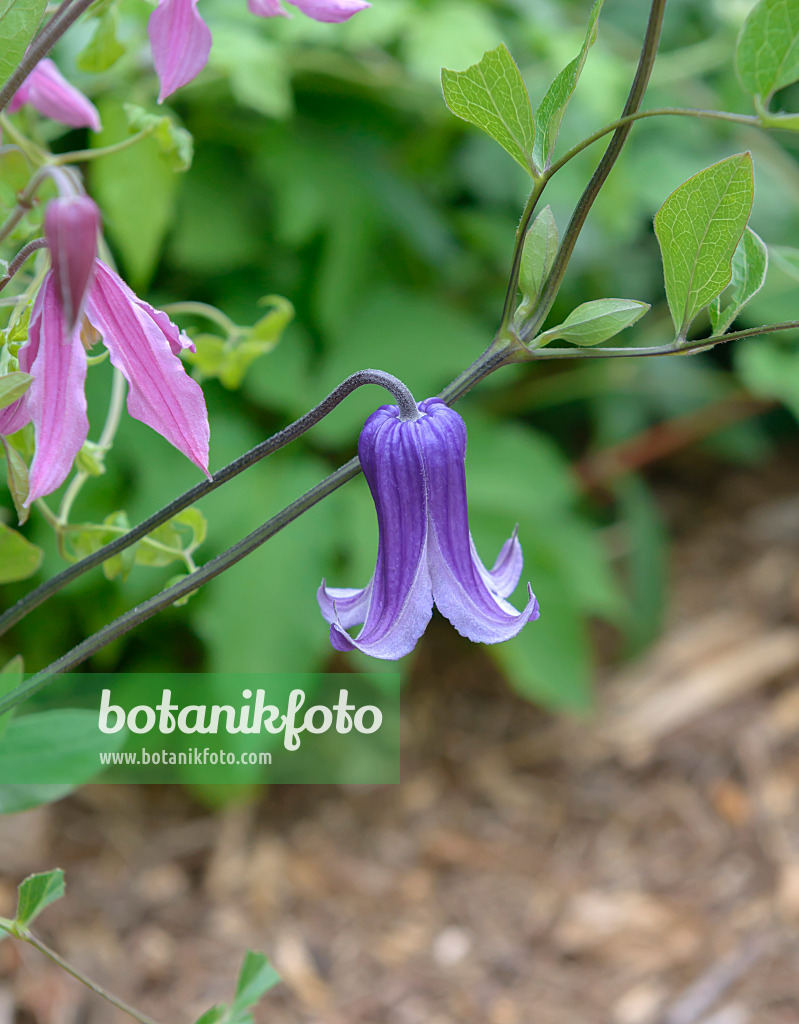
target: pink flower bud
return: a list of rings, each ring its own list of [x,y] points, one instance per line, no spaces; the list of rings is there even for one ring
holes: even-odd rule
[[[60,300],[69,335],[73,331],[81,316],[84,298],[92,280],[97,247],[97,234],[101,224],[100,212],[93,200],[86,196],[60,197],[50,201],[46,207],[44,222],[46,240],[50,250],[52,269],[57,295]]]

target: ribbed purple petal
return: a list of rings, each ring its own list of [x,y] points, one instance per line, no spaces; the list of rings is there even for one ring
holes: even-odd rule
[[[56,287],[66,319],[67,331],[72,332],[80,318],[85,294],[93,276],[97,245],[97,235],[101,222],[99,210],[94,202],[87,196],[70,196],[53,199],[46,205],[44,221],[45,236],[50,252],[51,264]]]
[[[8,111],[12,112],[24,103],[28,103],[45,116],[72,127],[87,127],[96,132],[100,131],[101,125],[98,110],[88,98],[66,80],[50,58],[43,58],[34,68],[10,104]]]
[[[346,21],[356,13],[372,5],[366,0],[290,0],[301,12],[319,22],[338,23]]]
[[[253,15],[264,17],[272,17],[276,16],[291,17],[288,13],[282,6],[279,0],[248,0],[248,9]]]
[[[53,274],[49,271],[36,298],[30,322],[30,338],[36,354],[29,371],[34,379],[25,397],[35,431],[35,453],[29,476],[29,491],[26,506],[39,497],[49,494],[61,485],[69,473],[74,459],[86,439],[88,432],[85,392],[86,354],[77,329],[66,335],[64,316]]]
[[[212,42],[211,32],[197,10],[197,0],[159,0],[158,5],[149,18],[148,31],[155,68],[160,82],[159,103],[179,88],[193,80],[206,65]]]
[[[411,652],[432,616],[432,590],[427,564],[427,483],[416,423],[399,421],[396,406],[383,406],[366,421],[359,442],[359,457],[376,506],[379,532],[377,563],[364,625],[357,638],[353,639],[344,630],[342,621],[331,623],[330,642],[339,650],[357,649],[375,657],[394,661]]]
[[[317,593],[317,599],[324,619],[329,623],[337,622],[346,629],[362,624],[365,620],[371,595],[373,580],[365,587],[360,589],[344,588],[328,588],[324,579]]]
[[[420,411],[427,413],[417,423],[421,432],[426,475],[432,481],[429,504],[428,561],[436,606],[462,635],[476,642],[495,643],[509,639],[517,634],[526,623],[538,617],[538,604],[530,588],[528,604],[521,614],[495,590],[489,581],[491,575],[475,557],[469,531],[464,466],[466,443],[466,430],[462,418],[437,398],[420,403]],[[506,586],[511,574],[503,575],[501,566],[498,578]]]
[[[101,333],[112,364],[122,372],[129,384],[127,407],[130,414],[153,428],[208,475],[209,424],[202,389],[186,373],[182,363],[173,350],[168,337],[146,303],[141,303],[121,278],[97,259],[94,281],[86,302],[86,315],[94,327]]]
[[[23,428],[32,419],[28,405],[29,388],[21,397],[10,405],[0,410],[0,435],[8,436]],[[19,370],[31,374],[31,368],[38,352],[38,331],[35,337],[29,329],[28,339],[20,349],[18,355]]]

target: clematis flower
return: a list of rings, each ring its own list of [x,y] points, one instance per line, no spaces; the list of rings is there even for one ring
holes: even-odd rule
[[[208,475],[209,426],[203,394],[198,384],[186,374],[178,352],[193,344],[165,315],[137,297],[115,272],[95,257],[87,268],[90,235],[94,242],[100,215],[93,202],[85,196],[52,201],[45,215],[47,240],[51,247],[52,264],[34,301],[27,341],[18,352],[19,368],[34,378],[29,388],[20,399],[0,411],[0,434],[11,434],[33,421],[36,449],[30,471],[27,504],[59,487],[69,474],[74,459],[89,434],[84,391],[87,361],[78,315],[82,308],[86,321],[101,336],[112,363],[128,381],[127,409],[130,415],[152,427]],[[73,231],[62,230],[69,221]]]
[[[8,106],[8,112],[12,114],[25,104],[29,104],[45,116],[71,127],[87,127],[98,133],[101,128],[100,118],[96,107],[87,97],[67,81],[50,58],[44,58],[38,62],[12,98]]]
[[[149,18],[148,31],[155,68],[160,82],[159,103],[179,88],[193,80],[206,65],[210,51],[212,39],[210,31],[197,8],[197,0],[158,0],[158,5]],[[322,22],[343,22],[359,11],[370,6],[368,0],[292,0],[293,5],[313,19]],[[248,0],[248,10],[260,17],[290,16],[279,0]]]
[[[466,428],[461,416],[439,399],[433,398],[418,404],[419,418],[401,420],[397,406],[383,406],[369,417],[359,438],[359,457],[376,506],[379,534],[376,570],[370,582],[362,590],[329,588],[324,580],[316,596],[323,616],[329,624],[332,647],[341,651],[356,649],[377,658],[395,660],[411,652],[431,618],[433,603],[462,635],[476,642],[497,643],[516,636],[526,623],[539,617],[538,603],[528,583],[528,605],[519,613],[506,599],[516,587],[522,571],[522,551],[515,531],[504,544],[492,569],[486,569],[478,555],[469,531],[465,479]],[[345,630],[364,623],[357,637],[350,636]]]

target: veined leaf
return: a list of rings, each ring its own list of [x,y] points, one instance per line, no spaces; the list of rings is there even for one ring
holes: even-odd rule
[[[711,303],[730,282],[732,274],[732,257],[744,231],[752,207],[754,186],[751,154],[747,152],[729,157],[699,172],[677,188],[667,199],[656,215],[654,225],[662,255],[667,299],[678,336],[684,338],[689,325],[699,311]]]
[[[541,102],[535,116],[537,131],[533,152],[535,164],[542,169],[548,166],[555,146],[561,122],[567,106],[574,92],[585,63],[589,50],[597,37],[597,23],[604,0],[596,0],[589,17],[585,38],[578,56],[567,65],[555,78]]]
[[[31,543],[24,536],[0,522],[0,583],[6,583],[26,579],[35,573],[41,564],[44,554],[42,550]]]
[[[29,478],[27,465],[22,457],[10,443],[6,437],[0,436],[0,441],[7,461],[6,474],[7,483],[18,518],[18,525],[23,525],[27,521],[30,509],[25,505],[29,492]]]
[[[546,206],[537,216],[526,234],[522,255],[519,282],[523,297],[521,313],[532,307],[540,294],[555,259],[558,243],[558,230],[550,206]]]
[[[31,922],[50,904],[63,897],[65,888],[63,870],[55,869],[48,872],[30,875],[18,886],[18,902],[17,911],[14,924],[21,929],[26,929]]]
[[[280,976],[268,961],[265,955],[248,950],[244,959],[237,983],[235,996],[231,1011],[234,1019],[242,1015],[247,1010],[258,1002],[267,991],[280,981]]]
[[[774,93],[785,86],[799,80],[799,4],[794,0],[761,0],[751,12],[742,28],[737,45],[736,62],[739,76],[743,86],[766,108]]]
[[[477,126],[493,138],[529,173],[536,173],[532,157],[535,134],[535,125],[529,96],[518,67],[504,44],[500,44],[496,49],[486,52],[479,62],[463,71],[442,69],[442,86],[446,103],[455,115]]]
[[[0,49],[0,85],[4,84],[19,63],[38,28],[46,7],[46,0],[0,0],[0,39],[3,45]]]
[[[537,346],[542,346],[556,339],[562,339],[581,346],[593,346],[607,340],[639,320],[649,310],[650,305],[642,301],[610,298],[586,302],[575,308],[567,317],[563,323],[544,332],[536,340]]]
[[[33,377],[29,374],[21,371],[14,371],[0,376],[0,409],[5,408],[21,397],[30,386],[33,381]]]
[[[747,227],[735,251],[732,262],[731,289],[727,305],[721,310],[721,296],[717,297],[710,306],[709,310],[714,334],[720,334],[727,330],[744,306],[754,297],[764,284],[768,267],[768,250],[765,244],[754,231]]]

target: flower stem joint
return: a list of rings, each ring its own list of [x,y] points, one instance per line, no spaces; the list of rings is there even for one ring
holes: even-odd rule
[[[538,603],[528,583],[528,603],[521,613],[507,601],[521,577],[523,557],[515,529],[503,546],[491,571],[485,568],[477,553],[469,530],[465,478],[466,429],[462,417],[437,397],[418,403],[419,418],[401,418],[397,406],[383,405],[367,419],[359,440],[359,457],[376,506],[379,531],[377,565],[372,579],[363,590],[330,588],[323,580],[317,595],[323,617],[329,622],[332,647],[342,651],[357,649],[376,658],[396,660],[411,652],[431,619],[433,602],[460,634],[475,642],[496,643],[515,637],[527,623],[539,617]],[[346,630],[363,622],[359,636],[351,637]]]

